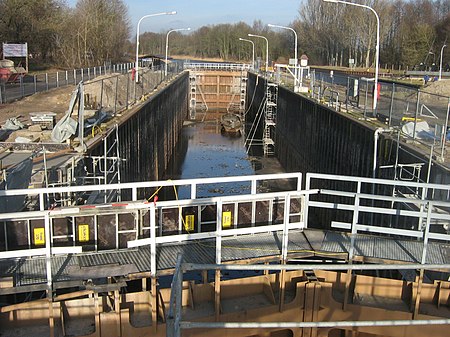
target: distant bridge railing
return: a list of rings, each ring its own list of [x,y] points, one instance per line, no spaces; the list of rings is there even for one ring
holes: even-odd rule
[[[249,64],[237,63],[236,64],[232,63],[204,63],[198,62],[194,63],[186,62],[184,65],[184,69],[197,70],[205,70],[232,71],[247,71],[252,69],[251,65]]]

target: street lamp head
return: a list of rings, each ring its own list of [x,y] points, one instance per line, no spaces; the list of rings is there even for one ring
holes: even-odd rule
[[[168,12],[165,14],[170,15],[174,15],[178,13],[175,11],[170,11],[172,12]]]
[[[267,25],[270,27],[276,27],[276,25],[270,24]]]
[[[323,0],[324,2],[337,3],[339,2],[336,0]]]

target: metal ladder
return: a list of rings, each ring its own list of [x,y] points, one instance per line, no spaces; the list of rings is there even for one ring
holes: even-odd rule
[[[270,156],[275,154],[275,142],[274,140],[275,136],[275,132],[277,112],[278,84],[267,82],[266,91],[266,101],[265,108],[264,121],[263,144],[264,156]]]

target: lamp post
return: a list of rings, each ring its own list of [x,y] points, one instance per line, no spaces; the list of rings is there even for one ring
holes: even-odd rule
[[[294,83],[294,87],[297,87],[298,85],[298,71],[297,67],[298,61],[298,37],[296,32],[293,28],[279,25],[269,24],[268,25],[269,27],[290,30],[294,33],[295,38],[294,55],[295,60],[294,67],[295,65],[294,71],[294,75],[295,79]]]
[[[268,71],[268,40],[266,37],[259,35],[250,34],[249,32],[248,36],[251,37],[255,37],[264,39],[266,42],[266,54],[265,69],[266,74]]]
[[[448,45],[444,44],[441,49],[440,56],[440,61],[439,76],[439,80],[441,80],[442,76],[442,71],[443,55],[443,51],[445,47],[448,47],[446,46]]]
[[[255,46],[253,41],[248,39],[239,38],[240,41],[243,41],[248,42],[252,44],[252,68],[254,68],[255,62]]]
[[[138,73],[139,67],[138,61],[139,49],[139,29],[141,21],[146,18],[155,16],[168,15],[172,15],[176,14],[176,11],[171,11],[173,12],[164,12],[146,15],[140,18],[137,25],[136,45],[136,60],[135,69],[136,71],[135,82],[138,83],[138,77],[139,71]]]
[[[169,37],[170,33],[178,31],[190,31],[191,28],[178,28],[180,29],[175,29],[168,31],[167,35],[166,36],[165,56],[165,76],[167,76],[167,72],[168,54],[168,47]]]
[[[338,0],[323,0],[324,2],[337,3],[341,3],[347,5],[355,6],[364,8],[368,9],[373,12],[375,16],[377,21],[376,40],[375,64],[375,73],[374,86],[374,90],[373,109],[376,110],[378,97],[378,82],[379,60],[379,48],[380,22],[379,17],[377,13],[372,7],[365,5],[350,2]]]

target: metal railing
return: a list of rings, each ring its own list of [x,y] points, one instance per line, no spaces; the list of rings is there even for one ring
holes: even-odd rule
[[[426,87],[422,89],[415,86],[380,80],[378,84],[378,91],[377,108],[373,109],[373,100],[374,84],[373,79],[358,76],[335,74],[331,71],[317,70],[313,70],[309,73],[305,72],[301,82],[308,87],[308,96],[339,111],[351,112],[352,114],[359,115],[361,119],[376,119],[390,128],[395,128],[400,130],[402,138],[412,140],[420,146],[430,149],[436,157],[443,162],[449,161],[447,142],[450,138],[449,128],[450,96],[442,95],[428,92]],[[294,80],[289,73],[279,72],[274,77],[272,73],[268,78],[274,78],[279,84],[290,88],[294,87]]]
[[[5,103],[9,103],[14,101],[39,92],[43,92],[69,85],[76,85],[81,81],[90,81],[102,76],[104,81],[107,75],[111,75],[111,78],[118,78],[120,74],[129,74],[131,85],[135,76],[130,72],[134,67],[134,63],[123,63],[121,64],[111,64],[102,66],[45,73],[20,77],[18,82],[12,83],[4,83],[0,84],[0,104]],[[164,66],[159,66],[147,67],[142,64],[138,72],[140,76],[149,72],[149,70],[159,74],[158,78],[155,82],[161,83],[164,78]],[[182,70],[178,62],[168,64],[168,76],[172,76]],[[130,99],[144,92],[145,81],[150,82],[148,78],[140,81],[144,85],[136,90],[131,88],[129,94]],[[123,86],[126,84],[122,83],[119,85]],[[154,88],[147,88],[151,90]]]
[[[350,231],[349,256],[353,258],[355,249],[355,235],[359,233],[369,233],[391,237],[418,240],[422,248],[420,263],[426,264],[428,244],[431,240],[449,243],[450,237],[447,227],[450,223],[450,201],[440,194],[448,195],[450,186],[443,185],[318,174],[307,173],[305,190],[300,190],[301,173],[271,175],[181,180],[175,181],[72,187],[63,189],[73,194],[82,189],[90,191],[132,189],[132,201],[106,204],[78,205],[59,209],[0,214],[4,237],[8,238],[8,228],[19,222],[26,225],[28,236],[28,249],[10,250],[7,243],[0,255],[0,259],[55,254],[64,254],[103,250],[96,245],[99,239],[97,227],[100,217],[114,215],[116,220],[108,224],[114,228],[116,241],[111,249],[149,246],[152,253],[151,272],[156,273],[156,248],[163,244],[213,239],[211,246],[215,251],[215,261],[219,264],[222,260],[222,240],[227,237],[272,232],[281,232],[283,237],[278,253],[272,253],[287,258],[289,231],[310,228],[310,215],[316,210],[327,215],[319,226]],[[167,201],[137,200],[138,190],[162,186],[176,187],[189,186],[190,196],[185,199],[178,199],[176,193]],[[248,182],[250,193],[203,198],[197,196],[200,185]],[[62,193],[62,187],[49,189],[0,191],[0,198],[21,195],[38,195],[42,206],[47,193]],[[258,193],[258,185],[270,181],[284,181],[292,178],[292,188],[280,192]],[[392,196],[393,186],[423,189],[427,197],[422,200],[414,197]],[[65,221],[66,227],[71,227],[72,239],[52,241],[54,238],[63,239],[54,234],[54,226]],[[132,215],[127,219],[134,219],[127,230],[118,228],[119,216]],[[79,234],[80,226],[88,226],[87,230],[95,234],[84,242]],[[126,246],[119,246],[119,237],[123,234],[128,234]],[[39,228],[40,246],[36,243],[34,228]],[[261,209],[265,209],[265,216],[257,218],[257,213],[261,214]],[[82,219],[81,224],[76,218]],[[246,212],[240,212],[244,207]],[[396,220],[404,218],[403,222]]]
[[[195,70],[206,70],[213,71],[211,70],[224,71],[247,71],[253,68],[251,66],[250,64],[239,63],[235,64],[231,63],[204,63],[200,62],[196,63],[186,62],[184,65],[184,69]]]

